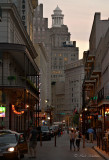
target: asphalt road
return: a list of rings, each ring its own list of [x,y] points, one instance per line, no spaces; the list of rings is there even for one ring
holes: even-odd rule
[[[80,151],[70,151],[69,142],[69,135],[66,133],[65,133],[60,137],[56,137],[56,147],[55,144],[55,140],[53,137],[51,141],[44,141],[42,142],[42,146],[40,146],[40,142],[38,142],[37,147],[36,158],[32,158],[33,160],[37,159],[35,160],[74,160],[72,159],[77,160],[104,160],[104,158],[102,158],[92,147],[97,144],[96,143],[90,144],[92,143],[87,143],[85,144],[85,148],[83,148],[83,143],[81,140],[81,146]],[[29,155],[25,155],[25,158],[21,159],[24,160],[30,160]]]

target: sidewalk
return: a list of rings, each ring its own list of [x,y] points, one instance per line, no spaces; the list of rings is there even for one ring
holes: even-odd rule
[[[89,143],[85,142],[86,146],[90,146],[91,147],[102,157],[106,160],[109,160],[109,154],[104,151],[98,148],[100,147],[97,147],[97,142],[95,140],[93,143]]]
[[[109,160],[109,154],[104,151],[100,149],[98,148],[100,147],[94,146],[93,148],[97,153],[98,151],[98,155],[99,153],[105,160]]]

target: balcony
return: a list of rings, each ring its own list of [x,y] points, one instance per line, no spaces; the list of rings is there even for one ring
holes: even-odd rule
[[[95,58],[95,53],[90,51],[89,50],[88,60],[94,60]]]
[[[99,75],[91,75],[90,78],[91,80],[95,80],[96,78],[96,81],[99,77]]]
[[[86,74],[83,82],[83,86],[88,86],[92,87],[94,84],[95,82],[96,84],[96,79],[92,80],[90,79],[90,75],[87,74],[87,76]]]
[[[97,74],[101,73],[101,63],[96,64],[98,65],[94,64],[96,65],[93,64],[91,70],[92,74]]]
[[[95,58],[95,53],[93,53],[89,51],[86,52],[85,63],[85,67],[88,68],[86,67],[91,67],[94,62]]]
[[[85,66],[85,71],[91,70],[91,66]]]
[[[85,84],[92,84],[96,83],[96,80],[85,80]]]
[[[4,89],[8,88],[11,89],[16,88],[16,89],[20,88],[29,90],[31,92],[35,95],[38,95],[39,92],[37,86],[36,88],[34,84],[31,80],[24,78],[26,77],[20,76],[4,76],[2,80],[2,78],[0,78],[0,88],[6,88]]]
[[[94,61],[94,59],[89,59],[91,60],[87,60],[85,64],[85,67],[91,67],[93,65]]]
[[[96,102],[98,102],[98,106],[100,106],[104,104],[109,104],[109,96],[103,96],[97,99],[99,100]]]
[[[98,93],[98,104],[100,105],[105,104],[109,104],[109,87],[107,86],[103,87]]]

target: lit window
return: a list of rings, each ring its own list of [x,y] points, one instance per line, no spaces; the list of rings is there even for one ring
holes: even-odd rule
[[[67,58],[64,58],[64,61],[67,61]]]

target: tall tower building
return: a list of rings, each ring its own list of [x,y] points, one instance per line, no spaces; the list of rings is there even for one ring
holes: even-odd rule
[[[34,41],[37,42],[44,42],[45,46],[46,47],[49,59],[49,67],[48,71],[49,71],[48,81],[51,82],[51,92],[48,93],[51,94],[51,105],[55,107],[55,121],[61,121],[65,118],[64,117],[61,113],[63,113],[63,110],[65,110],[65,71],[64,73],[65,67],[66,65],[72,63],[77,60],[78,60],[78,47],[76,47],[76,41],[71,41],[70,38],[70,34],[67,26],[63,24],[64,19],[64,15],[62,14],[62,10],[57,6],[52,15],[51,14],[52,20],[52,27],[50,28],[48,28],[48,19],[44,18],[43,17],[43,6],[41,3],[37,8],[35,12],[35,23],[34,21],[35,31],[37,36],[34,37]]]
[[[47,85],[46,83],[47,87],[47,96],[45,100],[47,100],[47,101],[49,104],[50,106],[51,102],[51,54],[50,56],[51,50],[49,38],[49,33],[48,22],[48,18],[44,18],[43,15],[43,4],[41,4],[35,9],[34,16],[35,14],[34,19],[34,23],[33,21],[34,27],[34,33],[33,35],[34,43],[42,43],[45,48],[45,50],[47,54],[48,59],[47,64]]]
[[[76,41],[71,41],[70,38],[70,33],[68,32],[68,28],[67,26],[63,24],[64,16],[62,13],[62,10],[57,6],[55,10],[54,9],[54,14],[50,15],[52,16],[52,26],[50,29],[50,33],[51,51],[51,82],[52,100],[52,105],[55,106],[55,115],[54,120],[56,121],[60,121],[65,120],[65,114],[64,114],[66,109],[65,100],[65,66],[72,63],[77,60],[78,60],[78,47],[76,47]]]
[[[52,16],[52,28],[50,28],[50,32],[51,50],[51,81],[54,82],[61,81],[65,81],[65,77],[64,73],[65,65],[66,65],[73,62],[73,61],[78,60],[78,47],[76,47],[76,42],[74,41],[75,42],[70,41],[70,33],[68,32],[68,28],[67,26],[63,24],[63,20],[64,16],[62,13],[62,10],[57,6],[55,10],[54,9],[54,14],[50,15]]]

